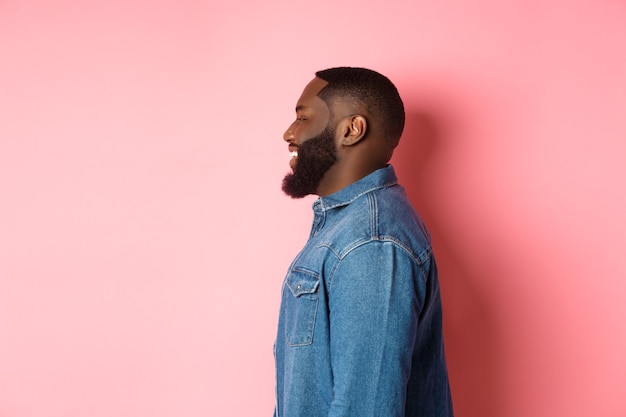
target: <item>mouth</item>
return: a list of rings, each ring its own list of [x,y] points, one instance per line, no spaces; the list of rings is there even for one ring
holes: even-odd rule
[[[296,150],[290,152],[291,160],[290,158],[289,164],[292,169],[294,169],[296,164],[298,155],[298,151]]]
[[[292,169],[292,170],[296,168],[295,167],[298,155],[298,147],[295,143],[290,143],[288,147],[289,153],[290,153],[290,157],[289,164]]]

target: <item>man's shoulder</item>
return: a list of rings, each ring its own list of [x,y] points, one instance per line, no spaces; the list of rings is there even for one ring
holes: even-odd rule
[[[418,253],[426,251],[430,251],[431,243],[430,235],[423,221],[410,202],[403,188],[399,185],[383,188],[372,193],[370,197],[373,200],[370,204],[371,208],[372,223],[376,225],[376,236],[383,240],[388,239],[396,241]]]
[[[388,241],[410,249],[414,252],[418,253],[430,250],[430,236],[421,219],[414,209],[400,186],[395,185],[374,190],[360,196],[349,204],[339,209],[333,222],[324,238],[322,245],[331,248],[338,254],[344,253],[352,247],[370,242]]]

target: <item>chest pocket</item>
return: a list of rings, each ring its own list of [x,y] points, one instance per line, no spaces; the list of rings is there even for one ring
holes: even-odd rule
[[[284,292],[286,335],[287,343],[291,346],[303,346],[312,344],[319,298],[318,294],[319,282],[319,277],[310,271],[293,270],[287,277],[285,282],[286,288]]]

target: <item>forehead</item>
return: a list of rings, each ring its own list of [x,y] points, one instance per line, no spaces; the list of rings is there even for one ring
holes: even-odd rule
[[[327,108],[326,103],[322,99],[318,97],[318,93],[329,83],[321,79],[316,77],[307,84],[302,93],[298,101],[296,109],[304,107],[309,107],[318,108],[320,107]]]

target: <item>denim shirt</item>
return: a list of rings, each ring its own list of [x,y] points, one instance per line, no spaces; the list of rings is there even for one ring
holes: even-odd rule
[[[275,417],[354,417],[453,416],[442,334],[442,310],[437,272],[429,235],[424,225],[412,207],[391,166],[387,166],[331,195],[319,198],[313,205],[314,217],[312,229],[306,245],[293,261],[284,280],[277,336],[274,348],[276,367],[276,400]]]

